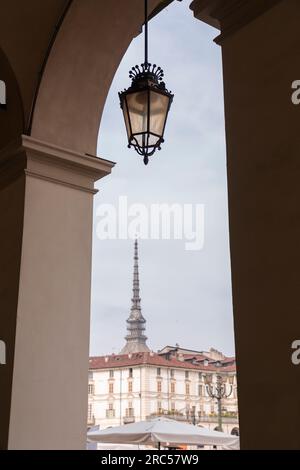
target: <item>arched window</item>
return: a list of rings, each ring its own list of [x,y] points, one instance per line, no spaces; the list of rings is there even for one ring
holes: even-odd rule
[[[239,436],[239,428],[235,427],[234,427],[231,432],[231,435],[238,436]]]
[[[6,85],[4,81],[2,80],[0,80],[0,107],[2,108],[6,108]]]

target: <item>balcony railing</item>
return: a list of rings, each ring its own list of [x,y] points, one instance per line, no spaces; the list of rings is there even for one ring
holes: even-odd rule
[[[197,421],[201,423],[201,422],[212,423],[218,423],[218,417],[217,415],[215,416],[201,416],[197,418]],[[222,416],[222,421],[225,425],[226,423],[230,424],[238,424],[238,417],[236,416]]]
[[[135,421],[135,417],[133,416],[124,416],[123,419],[123,423],[126,424],[134,423]]]
[[[150,419],[154,417],[167,417],[174,420],[178,421],[194,423],[196,424],[201,423],[214,423],[218,424],[218,415],[210,416],[206,415],[202,416],[196,415],[195,417],[192,413],[186,414],[171,412],[164,411],[160,413],[153,413],[145,418]],[[227,415],[223,416],[222,414],[222,422],[225,424],[238,424],[238,418],[236,414],[231,416]]]
[[[165,417],[179,421],[186,421],[187,419],[185,415],[178,413],[170,411],[171,412],[163,411],[161,412],[159,412],[153,413],[147,416],[146,419],[149,419],[157,417]]]

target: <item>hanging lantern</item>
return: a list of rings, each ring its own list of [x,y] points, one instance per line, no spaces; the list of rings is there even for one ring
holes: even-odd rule
[[[150,157],[157,150],[161,150],[161,145],[164,141],[164,132],[168,114],[173,98],[173,94],[167,90],[163,80],[164,74],[162,69],[155,64],[151,65],[148,61],[148,21],[147,0],[145,0],[145,60],[143,64],[134,66],[128,74],[132,81],[130,88],[119,93],[121,108],[123,112],[128,139],[128,147],[132,147],[136,150],[138,154],[144,157],[144,162],[147,166]]]

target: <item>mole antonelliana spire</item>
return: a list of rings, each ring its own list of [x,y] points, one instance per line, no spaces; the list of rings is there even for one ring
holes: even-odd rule
[[[133,285],[133,293],[131,311],[128,319],[127,320],[127,329],[128,333],[125,338],[126,340],[126,344],[119,354],[124,354],[140,352],[146,352],[151,351],[146,344],[147,337],[144,334],[146,321],[141,312],[141,304],[139,282],[138,254],[138,242],[139,241],[135,240],[134,249],[134,262]]]

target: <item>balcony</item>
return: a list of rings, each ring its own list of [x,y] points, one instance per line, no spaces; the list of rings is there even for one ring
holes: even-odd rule
[[[158,417],[165,417],[179,421],[186,421],[186,416],[183,414],[176,411],[177,410],[172,411],[162,410],[163,411],[156,412],[151,414],[146,417],[146,419],[152,419]]]
[[[218,424],[218,416],[216,415],[214,416],[200,416],[196,419],[200,423],[214,423]],[[231,416],[226,415],[222,415],[222,422],[225,424],[238,424],[238,417],[233,415]]]
[[[135,417],[133,416],[125,416],[127,417],[123,417],[123,422],[124,426],[126,424],[130,424],[135,422]]]
[[[183,422],[196,424],[205,423],[214,423],[218,424],[218,415],[209,415],[199,416],[199,412],[195,417],[192,413],[187,413],[189,414],[179,412],[176,410],[172,411],[162,410],[161,412],[153,413],[145,418],[150,419],[156,417],[166,417],[170,419],[174,419],[174,420]],[[222,420],[223,424],[234,424],[238,425],[238,418],[237,414],[233,413],[227,413],[222,415]]]

